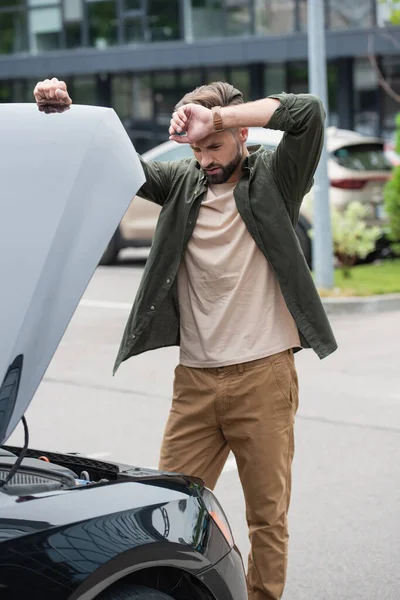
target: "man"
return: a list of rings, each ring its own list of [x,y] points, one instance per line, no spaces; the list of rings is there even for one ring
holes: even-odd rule
[[[162,206],[155,237],[143,277],[122,341],[115,367],[131,356],[163,346],[180,345],[180,361],[175,373],[173,400],[161,450],[160,470],[185,472],[202,478],[209,488],[214,488],[230,451],[235,455],[244,492],[251,545],[248,569],[248,587],[250,600],[276,600],[282,597],[286,577],[288,537],[287,518],[291,488],[291,467],[294,451],[293,423],[298,405],[298,386],[293,353],[303,347],[312,347],[321,359],[337,349],[334,338],[294,231],[303,197],[310,190],[323,144],[324,112],[320,100],[310,95],[281,94],[246,104],[240,92],[227,83],[219,82],[197,88],[181,100],[171,118],[170,139],[190,144],[195,158],[167,163],[142,163],[147,180],[138,194]],[[284,137],[275,151],[246,147],[249,125],[284,130]],[[39,107],[49,103],[71,104],[65,84],[55,79],[37,83],[34,94]]]

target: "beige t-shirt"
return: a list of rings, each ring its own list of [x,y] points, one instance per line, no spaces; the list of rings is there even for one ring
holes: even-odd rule
[[[299,334],[293,318],[287,308],[274,272],[254,241],[238,212],[233,194],[236,184],[209,185],[207,194],[201,206],[196,225],[178,272],[178,288],[181,326],[180,361],[182,365],[201,368],[224,366],[260,359],[291,348],[300,347]]]

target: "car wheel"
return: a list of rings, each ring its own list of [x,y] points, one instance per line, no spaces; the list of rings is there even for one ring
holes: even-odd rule
[[[106,248],[104,251],[102,256],[98,264],[104,266],[107,265],[111,265],[116,263],[120,248],[120,236],[119,229],[117,229]]]
[[[311,228],[305,222],[299,221],[296,227],[296,233],[298,238],[304,255],[307,263],[311,270],[312,264],[312,244],[310,236],[309,238],[308,230]]]
[[[153,589],[141,586],[133,586],[129,584],[121,584],[106,591],[98,597],[98,600],[173,600],[173,598],[163,593]]]

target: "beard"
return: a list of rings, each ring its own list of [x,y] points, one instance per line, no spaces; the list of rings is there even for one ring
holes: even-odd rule
[[[242,150],[239,146],[237,153],[234,159],[224,166],[219,164],[213,163],[206,168],[210,169],[215,168],[219,168],[220,172],[213,174],[207,173],[207,169],[205,171],[209,184],[222,184],[227,182],[236,170],[240,164],[243,158]]]

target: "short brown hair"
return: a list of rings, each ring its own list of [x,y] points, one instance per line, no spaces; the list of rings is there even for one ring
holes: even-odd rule
[[[191,103],[198,104],[207,108],[210,109],[215,106],[225,107],[231,105],[236,105],[241,104],[244,102],[242,93],[230,84],[225,82],[219,81],[198,87],[193,91],[185,95],[176,106],[175,109],[177,109],[184,105]]]

